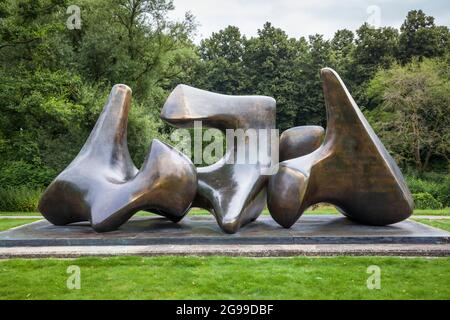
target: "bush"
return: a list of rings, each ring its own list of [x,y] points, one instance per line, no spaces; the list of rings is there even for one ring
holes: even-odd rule
[[[37,207],[40,198],[43,191],[42,189],[36,189],[22,186],[24,187],[12,188],[0,188],[0,211],[17,212],[34,212],[38,211]]]
[[[420,176],[412,175],[406,176],[406,180],[409,188],[412,194],[427,193],[433,196],[433,198],[442,204],[446,207],[450,207],[450,174],[428,173]]]
[[[424,193],[419,193],[413,194],[413,197],[416,209],[442,209],[443,205],[430,194],[426,192]]]
[[[19,188],[22,186],[27,186],[28,188],[35,189],[41,188],[50,184],[57,174],[56,170],[46,167],[37,167],[23,161],[10,161],[12,162],[3,163],[0,169],[0,186],[3,188]]]
[[[447,174],[440,185],[439,189],[439,193],[437,196],[437,200],[441,202],[444,206],[449,207],[450,205],[450,174]]]

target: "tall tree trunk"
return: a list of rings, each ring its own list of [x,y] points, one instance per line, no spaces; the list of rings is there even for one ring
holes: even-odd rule
[[[428,168],[430,157],[431,159],[432,152],[431,148],[428,148],[422,169],[424,171]]]

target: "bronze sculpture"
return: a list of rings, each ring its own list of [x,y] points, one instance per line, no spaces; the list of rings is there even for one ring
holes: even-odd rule
[[[236,158],[237,146],[235,143],[234,147],[227,150],[223,158],[216,163],[206,167],[197,168],[198,180],[198,190],[193,206],[207,209],[214,215],[223,231],[234,234],[242,226],[254,220],[260,215],[266,204],[266,194],[267,176],[261,173],[261,163],[245,163],[239,164],[231,163],[230,158]],[[210,92],[183,85],[178,85],[168,98],[161,112],[161,118],[169,123],[179,127],[192,127],[194,121],[201,121],[205,127],[217,128],[225,133],[225,129],[275,129],[275,100],[269,97],[255,96],[229,96]],[[248,140],[244,148],[249,149]]]
[[[309,206],[322,202],[333,204],[347,217],[361,223],[376,225],[392,224],[408,218],[413,210],[412,198],[399,169],[371,128],[337,74],[327,67],[321,71],[327,112],[327,130],[317,126],[294,127],[283,132],[279,141],[280,163],[274,163],[268,130],[275,129],[275,99],[262,96],[231,96],[214,93],[183,85],[177,86],[168,98],[161,112],[161,118],[177,127],[192,127],[195,121],[202,121],[203,126],[222,130],[255,130],[265,133],[257,136],[257,162],[248,161],[252,141],[245,135],[241,146],[234,143],[219,161],[209,166],[196,168],[190,159],[174,148],[154,139],[140,171],[132,163],[127,144],[127,122],[131,99],[131,89],[124,85],[114,86],[102,113],[81,151],[68,167],[51,183],[40,200],[39,209],[46,219],[57,226],[88,220],[95,230],[101,232],[117,229],[139,210],[147,210],[164,216],[174,222],[181,220],[192,207],[203,207],[213,214],[224,232],[233,233],[259,216],[267,203],[272,217],[281,225],[287,228],[294,224]],[[245,150],[244,163],[236,162],[240,146]],[[279,169],[274,175],[269,177],[267,167]],[[258,157],[262,149],[263,158]]]
[[[325,131],[322,127],[318,126],[300,126],[291,128],[283,132],[280,137],[279,148],[279,158],[280,162],[291,159],[303,156],[308,154],[319,148],[322,143],[323,139],[325,135]]]
[[[148,154],[140,170],[135,167],[129,154],[127,142],[127,123],[131,100],[131,89],[124,85],[117,85],[112,88],[109,100],[81,151],[68,167],[50,184],[40,200],[39,209],[45,218],[57,226],[83,221],[90,221],[92,227],[97,231],[108,231],[116,229],[126,222],[138,210],[148,210],[164,216],[175,222],[183,218],[196,195],[197,179],[195,168],[188,158],[173,148],[155,139],[152,143]]]
[[[321,70],[328,122],[325,140],[321,147],[310,154],[280,163],[278,173],[270,178],[268,190],[268,208],[273,218],[282,226],[288,228],[294,224],[309,206],[322,202],[333,204],[347,217],[361,223],[373,225],[386,225],[404,220],[412,214],[413,200],[399,169],[370,126],[359,109],[340,78],[334,70],[326,68]]]

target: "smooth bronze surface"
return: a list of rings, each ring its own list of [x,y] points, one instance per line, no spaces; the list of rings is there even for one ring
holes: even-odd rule
[[[319,126],[300,126],[291,128],[283,132],[280,137],[279,148],[279,158],[280,162],[292,159],[306,155],[310,153],[319,148],[323,141],[325,134],[325,129]]]
[[[266,187],[268,177],[261,174],[262,170],[260,163],[250,164],[251,163],[237,164],[231,163],[230,158],[236,159],[237,144],[234,144],[234,148],[229,148],[222,159],[210,166],[197,168],[198,180],[198,191],[193,206],[204,208],[210,211],[216,218],[222,230],[228,233],[236,233],[240,227],[257,218],[266,205]],[[192,127],[194,121],[202,121],[203,127],[217,128],[224,132],[228,129],[275,129],[276,103],[273,98],[258,96],[231,96],[214,93],[179,84],[174,90],[167,100],[161,113],[161,118],[171,124],[181,127]],[[248,150],[249,144],[246,139],[244,147]]]
[[[325,140],[321,147],[310,154],[280,163],[278,173],[270,178],[268,190],[268,207],[273,218],[281,225],[287,228],[292,226],[309,206],[322,202],[333,204],[347,217],[358,222],[371,225],[387,225],[404,220],[412,214],[413,201],[400,170],[362,114],[340,78],[334,70],[326,68],[321,70],[327,113],[327,127]]]
[[[183,218],[196,195],[197,181],[195,167],[187,157],[171,147],[155,139],[152,143],[147,156],[139,172],[132,161],[127,147],[127,123],[131,100],[131,89],[124,85],[115,85],[112,90],[107,103],[94,128],[81,151],[68,167],[51,183],[40,200],[39,209],[45,218],[55,225],[62,225],[83,221],[90,221],[92,227],[97,231],[108,231],[116,229],[124,223],[135,213],[140,210],[148,210],[164,216],[175,222]]]

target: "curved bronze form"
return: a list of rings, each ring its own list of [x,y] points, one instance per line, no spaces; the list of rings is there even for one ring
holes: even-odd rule
[[[373,225],[386,225],[404,220],[412,214],[413,201],[400,170],[362,114],[340,78],[334,70],[326,68],[321,70],[327,113],[328,127],[323,145],[311,154],[280,163],[278,173],[270,178],[268,190],[268,207],[273,218],[281,225],[287,228],[293,225],[308,207],[317,203],[324,202],[332,204],[339,208],[341,212],[351,219],[361,223]]]
[[[124,85],[115,85],[112,90],[107,103],[94,128],[81,151],[68,167],[51,183],[40,200],[39,209],[46,219],[57,226],[82,221],[89,221],[94,229],[99,232],[117,229],[135,213],[140,210],[149,210],[164,216],[175,222],[183,218],[194,199],[197,187],[197,178],[195,168],[189,159],[173,148],[155,139],[152,143],[147,156],[139,172],[132,162],[127,145],[127,123],[131,100],[131,89]]]
[[[237,150],[236,143],[233,148],[228,149],[222,159],[210,166],[197,168],[198,180],[198,191],[193,206],[204,208],[208,210],[214,215],[222,229],[228,233],[235,233],[242,226],[254,220],[260,215],[266,204],[266,194],[267,176],[261,174],[261,164],[234,164],[229,161],[231,157],[235,157]],[[273,98],[260,96],[231,96],[214,93],[179,84],[174,90],[167,100],[161,113],[161,118],[171,124],[182,127],[192,127],[194,121],[202,121],[202,126],[220,129],[224,132],[228,129],[275,129],[276,103]],[[246,140],[244,148],[248,149],[248,144]]]
[[[323,139],[325,135],[325,130],[320,126],[300,126],[291,128],[283,132],[280,137],[279,148],[279,158],[280,162],[292,159],[306,155],[310,153],[319,148],[322,143]]]

